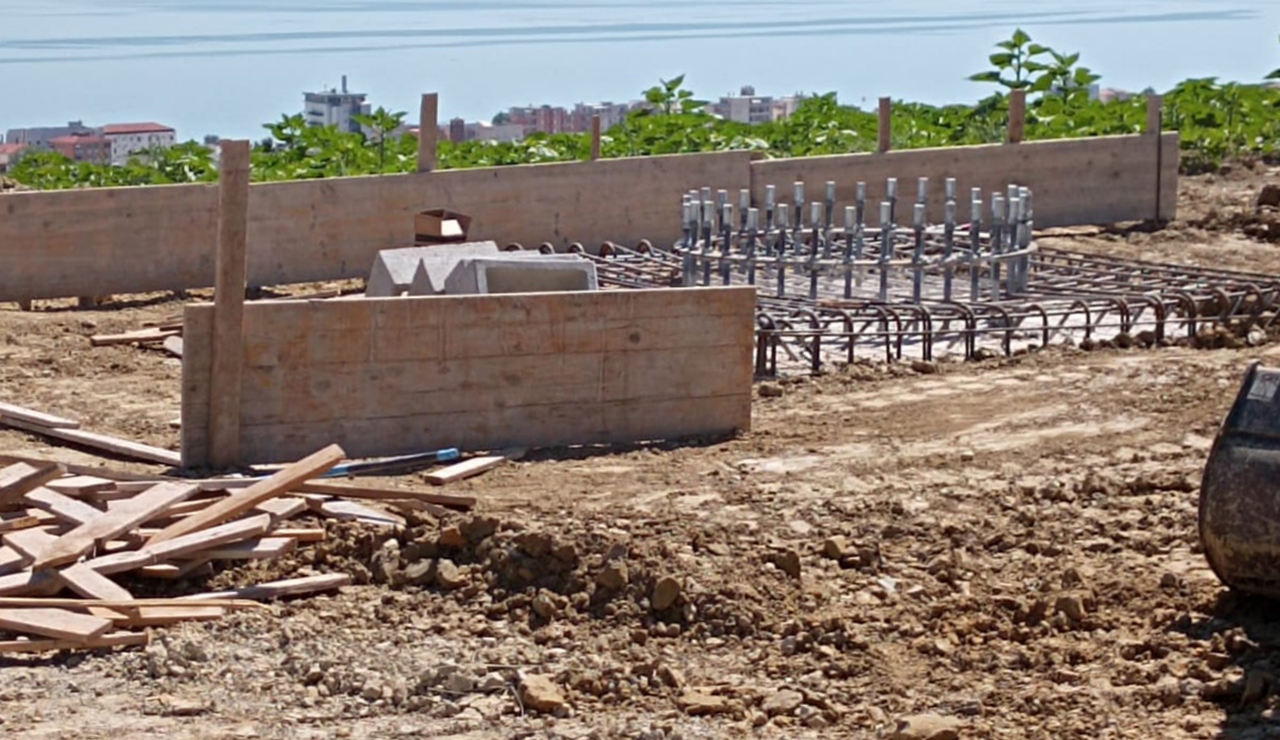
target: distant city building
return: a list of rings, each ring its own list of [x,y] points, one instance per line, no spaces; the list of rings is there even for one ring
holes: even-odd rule
[[[366,93],[354,93],[348,91],[346,74],[341,77],[341,89],[331,89],[325,92],[304,92],[304,110],[303,114],[307,124],[315,127],[336,126],[340,131],[362,133],[362,127],[353,117],[359,115],[370,115],[371,107],[366,101],[367,97]]]
[[[152,122],[136,123],[110,124],[102,127],[101,136],[109,143],[110,163],[117,166],[126,164],[131,156],[143,154],[155,149],[165,149],[176,145],[176,133],[173,128]]]
[[[593,117],[599,114],[601,122],[601,130],[605,131],[624,122],[629,114],[634,108],[635,104],[603,102],[596,104],[590,104],[580,103],[576,104],[571,114],[571,124],[574,131],[584,133],[591,131]]]
[[[476,141],[507,142],[521,141],[526,131],[521,124],[494,124],[487,122],[466,122],[460,118],[456,118],[451,121],[447,131],[441,133],[444,137],[453,142]]]
[[[543,105],[538,107],[513,107],[508,110],[507,115],[510,125],[517,125],[521,127],[525,136],[535,133],[553,134],[571,132],[571,116],[565,108]]]
[[[54,138],[49,141],[49,147],[72,161],[99,164],[113,163],[113,151],[112,142],[106,137],[95,132],[86,132],[66,135]]]
[[[22,151],[26,149],[27,145],[23,143],[0,143],[0,173],[6,172],[11,165],[16,162],[18,157]]]
[[[742,87],[739,95],[721,97],[719,101],[711,104],[710,112],[724,119],[754,125],[784,119],[795,113],[804,98],[800,95],[775,98],[768,96],[756,96],[754,86],[747,85]]]
[[[23,144],[36,149],[47,149],[51,148],[50,142],[55,138],[72,135],[94,133],[93,129],[84,125],[82,121],[71,121],[65,126],[20,128],[16,129],[9,129],[6,133],[4,141],[9,144]]]

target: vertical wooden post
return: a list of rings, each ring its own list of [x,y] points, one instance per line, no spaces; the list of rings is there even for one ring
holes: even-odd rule
[[[882,97],[879,101],[879,110],[878,151],[882,153],[890,151],[891,145],[891,98],[887,97]]]
[[[439,133],[438,120],[438,96],[435,92],[422,95],[420,113],[418,160],[418,172],[430,172],[437,168],[437,142]]]
[[[1145,132],[1158,134],[1162,132],[1162,122],[1163,100],[1161,95],[1151,94],[1147,100],[1147,114]]]
[[[591,140],[591,161],[598,161],[601,156],[601,119],[599,114],[594,114],[592,119]]]
[[[247,216],[249,192],[250,143],[246,140],[224,141],[221,145],[215,291],[209,398],[209,455],[211,464],[220,467],[236,466],[240,459],[241,383],[243,357],[243,321],[247,267]]]
[[[1011,91],[1009,102],[1008,143],[1021,143],[1024,139],[1026,104],[1026,91],[1022,88]]]

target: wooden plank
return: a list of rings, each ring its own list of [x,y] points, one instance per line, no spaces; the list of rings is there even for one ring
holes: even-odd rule
[[[150,635],[146,632],[112,632],[86,640],[34,639],[23,639],[0,641],[0,654],[10,654],[48,652],[73,649],[94,649],[133,646],[145,646],[149,644]]]
[[[170,525],[147,541],[149,546],[155,544],[222,523],[245,512],[261,503],[292,489],[309,478],[325,472],[340,462],[346,454],[339,445],[330,445],[284,468],[267,479],[236,492],[205,509]]]
[[[176,503],[186,499],[198,491],[198,487],[184,483],[166,482],[161,483],[125,502],[118,508],[92,521],[79,526],[61,537],[52,545],[32,564],[35,570],[74,561],[87,552],[98,542],[111,539],[129,530]]]
[[[167,450],[102,434],[90,432],[80,429],[49,429],[5,417],[0,419],[0,423],[21,430],[116,454],[125,457],[177,467],[181,466],[181,456],[177,453]]]
[[[270,514],[275,522],[287,520],[307,510],[308,506],[306,501],[293,497],[285,497],[263,501],[255,506],[254,510]]]
[[[0,534],[36,526],[42,523],[42,519],[46,518],[50,519],[54,518],[44,512],[38,512],[46,517],[39,517],[29,512],[11,512],[4,514],[0,514]]]
[[[1009,113],[1007,142],[1012,143],[1021,143],[1024,138],[1026,111],[1026,91],[1022,89],[1011,90],[1009,97]]]
[[[418,158],[417,170],[421,173],[429,173],[436,169],[437,159],[438,119],[438,94],[434,93],[422,94],[420,109],[418,143]]]
[[[0,576],[0,596],[8,597],[19,596],[44,596],[54,594],[62,589],[62,584],[51,571],[34,572],[29,569],[4,576]]]
[[[29,558],[10,547],[9,546],[0,547],[0,576],[6,575],[20,571],[30,562]]]
[[[11,610],[43,609],[47,608],[60,609],[86,610],[90,608],[129,609],[176,606],[181,607],[189,606],[192,598],[200,598],[202,605],[221,607],[227,609],[261,609],[265,607],[254,599],[218,596],[211,594],[200,594],[194,596],[174,598],[144,598],[121,601],[59,598],[0,597],[0,609]]]
[[[173,330],[165,330],[153,328],[115,334],[94,335],[90,337],[91,346],[98,347],[128,344],[156,343],[164,342],[167,338],[179,336],[180,332]]]
[[[262,539],[247,540],[240,543],[212,548],[200,551],[200,557],[211,560],[249,560],[272,559],[283,556],[296,549],[297,541],[287,537],[267,537]]]
[[[111,629],[112,623],[108,620],[55,608],[35,608],[31,609],[0,609],[0,628],[19,633],[39,635],[85,644]]]
[[[128,481],[151,480],[156,478],[155,474],[138,473],[104,467],[101,463],[93,466],[68,463],[57,463],[62,465],[70,475],[96,476],[117,481]],[[5,464],[24,462],[34,465],[43,465],[54,461],[44,459],[11,452],[0,453],[0,463]]]
[[[42,526],[6,533],[0,537],[7,546],[17,552],[30,561],[36,561],[54,543],[58,540],[58,536]]]
[[[306,543],[325,541],[327,538],[327,533],[325,529],[321,528],[281,528],[273,531],[273,535],[278,537],[291,538],[299,542]]]
[[[888,97],[881,97],[879,100],[878,117],[878,152],[885,153],[891,149],[892,143],[892,100]]]
[[[179,564],[169,563],[161,563],[144,567],[138,573],[144,577],[159,578],[169,580],[176,580],[200,571],[210,569],[210,562],[206,559],[200,558]]]
[[[245,599],[264,600],[333,590],[351,584],[351,577],[346,574],[326,574],[266,583],[238,589],[179,597],[179,601],[198,601],[205,602],[226,599]],[[0,598],[0,606],[5,601]]]
[[[0,505],[8,505],[18,503],[25,494],[62,475],[64,471],[58,464],[50,463],[36,466],[26,463],[16,463],[0,470]]]
[[[81,422],[7,403],[0,402],[0,417],[23,421],[48,428],[79,428]]]
[[[326,500],[321,497],[309,499],[310,508],[321,515],[345,521],[359,521],[365,523],[399,527],[405,526],[406,522],[404,518],[399,516],[365,506],[353,501],[333,500]]]
[[[209,416],[210,462],[217,466],[234,466],[240,462],[240,423],[244,306],[247,271],[247,238],[250,146],[248,140],[222,142],[219,187],[218,247],[216,258],[216,281],[213,324],[211,380],[208,386],[210,411]]]
[[[481,474],[498,467],[507,462],[508,458],[502,455],[495,456],[482,456],[469,459],[430,473],[424,476],[424,480],[433,485],[441,486]]]
[[[153,554],[144,551],[130,550],[126,551],[103,555],[87,560],[82,563],[101,575],[107,575],[140,569],[152,564],[157,560]],[[42,571],[47,574],[53,571]]]
[[[598,113],[592,116],[591,139],[591,150],[590,157],[591,161],[598,161],[601,157],[601,119]]]
[[[151,556],[158,561],[169,560],[190,555],[208,549],[262,535],[271,530],[273,519],[268,513],[229,522],[144,546],[140,552]]]
[[[45,484],[46,488],[71,497],[78,498],[114,490],[117,481],[99,477],[82,475],[72,475],[50,481]]]
[[[387,501],[408,500],[437,505],[460,510],[469,510],[475,506],[477,499],[473,496],[435,493],[405,489],[381,488],[330,483],[314,480],[297,487],[297,491],[301,493],[321,494],[351,499],[363,499]]]
[[[117,626],[143,627],[165,626],[188,621],[206,621],[215,620],[225,616],[226,610],[221,606],[171,606],[143,607],[130,614],[126,615],[125,619],[116,621]]]
[[[57,570],[57,576],[67,588],[82,596],[91,599],[125,601],[132,600],[133,596],[130,592],[110,579],[100,574],[90,566],[84,563],[79,563]]]
[[[104,515],[103,511],[83,502],[57,492],[45,487],[40,487],[28,492],[24,497],[25,501],[31,505],[50,513],[62,521],[75,525],[82,524]]]

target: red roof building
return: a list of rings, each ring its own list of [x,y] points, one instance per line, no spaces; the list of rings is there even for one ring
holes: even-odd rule
[[[53,149],[69,159],[78,162],[89,162],[99,164],[106,164],[111,162],[111,142],[104,137],[91,134],[76,134],[53,138],[49,141],[50,145]]]
[[[0,172],[5,172],[11,163],[15,160],[17,155],[28,146],[23,143],[12,143],[6,144],[0,143]]]

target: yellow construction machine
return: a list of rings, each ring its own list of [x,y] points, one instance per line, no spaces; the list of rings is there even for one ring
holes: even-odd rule
[[[1209,565],[1221,581],[1233,589],[1280,599],[1280,369],[1267,368],[1254,361],[1249,367],[1235,401],[1215,439],[1206,464],[1200,491],[1199,524],[1200,539]]]

